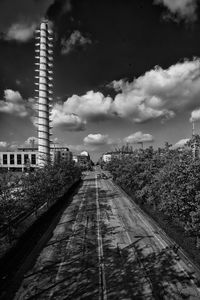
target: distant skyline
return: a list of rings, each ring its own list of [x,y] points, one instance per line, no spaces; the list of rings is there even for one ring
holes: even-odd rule
[[[53,134],[55,144],[68,146],[75,154],[87,149],[93,158],[97,160],[101,154],[127,142],[137,146],[137,141],[145,141],[155,147],[163,146],[165,141],[174,144],[190,137],[192,133],[191,120],[195,121],[196,132],[200,132],[200,43],[199,39],[200,25],[200,11],[198,1],[194,0],[101,0],[20,0],[16,1],[4,0],[0,2],[0,120],[0,149],[15,149],[16,145],[24,145],[33,137],[37,137],[37,129],[35,125],[36,107],[34,97],[34,52],[35,48],[34,32],[41,19],[45,16],[51,20],[55,35],[54,60],[54,99],[52,112]]]

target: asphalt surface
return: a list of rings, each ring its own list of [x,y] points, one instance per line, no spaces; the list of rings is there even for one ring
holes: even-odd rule
[[[198,282],[195,276],[192,266],[178,257],[177,251],[163,237],[158,228],[154,226],[129,197],[124,194],[109,178],[102,178],[101,170],[86,174],[82,186],[74,197],[72,202],[64,212],[59,222],[54,230],[52,238],[47,243],[38,257],[32,269],[26,273],[20,287],[15,296],[14,300],[35,299],[97,299],[101,300],[120,299],[200,299],[200,290],[197,286]]]

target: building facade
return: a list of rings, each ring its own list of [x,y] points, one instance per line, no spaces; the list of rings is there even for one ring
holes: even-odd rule
[[[14,152],[0,152],[0,168],[3,169],[13,171],[23,171],[27,169],[34,168],[37,166],[38,160],[38,152],[32,151],[18,151]]]
[[[18,148],[18,151],[10,152],[0,152],[0,169],[3,170],[18,171],[22,172],[28,170],[37,168],[39,165],[39,155],[40,155],[37,149],[38,148]],[[72,161],[72,152],[66,147],[59,147],[57,148],[51,148],[50,151],[51,157],[51,161],[54,162],[62,163],[62,161]]]

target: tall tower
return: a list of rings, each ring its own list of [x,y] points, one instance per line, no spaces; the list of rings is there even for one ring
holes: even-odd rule
[[[53,70],[52,72],[53,62],[53,32],[51,28],[48,20],[43,20],[40,25],[40,28],[36,32],[36,61],[35,65],[37,66],[35,71],[37,72],[36,81],[37,88],[35,91],[37,92],[38,116],[38,166],[42,167],[49,163],[50,159],[50,109],[52,98],[53,90],[52,92],[53,83],[52,85],[53,76],[52,78]]]

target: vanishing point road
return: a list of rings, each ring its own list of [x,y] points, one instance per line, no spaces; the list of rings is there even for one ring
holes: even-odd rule
[[[191,265],[180,259],[173,251],[166,241],[161,232],[141,211],[128,196],[124,193],[109,179],[105,179],[100,176],[101,170],[97,170],[87,173],[80,188],[63,214],[56,227],[51,238],[38,256],[32,268],[25,275],[20,287],[15,296],[14,300],[37,299],[93,299],[98,300],[125,299],[200,299],[200,289],[196,286],[197,282]]]

